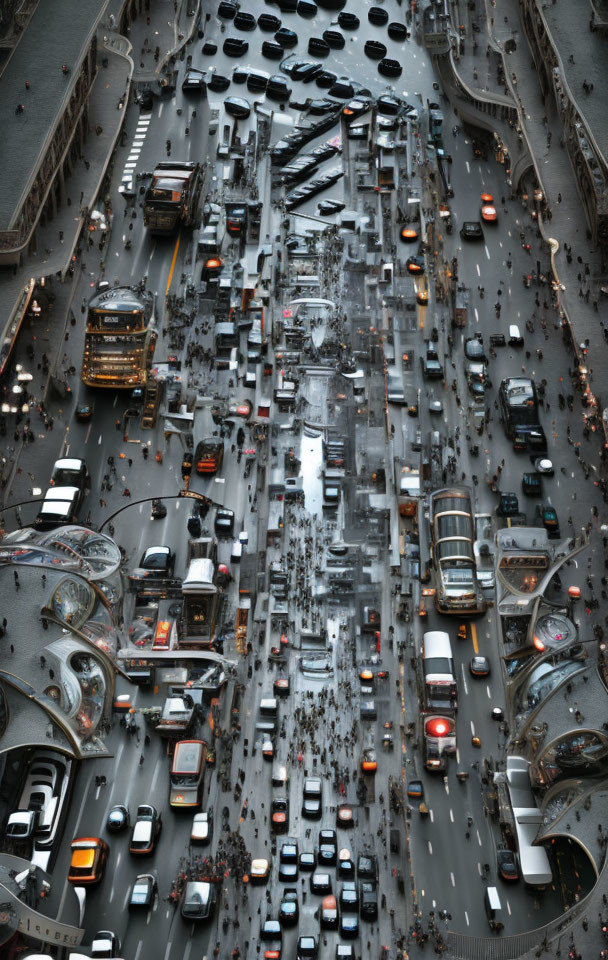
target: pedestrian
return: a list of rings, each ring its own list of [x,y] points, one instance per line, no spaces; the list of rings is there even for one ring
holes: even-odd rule
[[[40,657],[40,668],[43,670],[46,664],[46,660],[44,656],[42,654]]]
[[[139,763],[140,767],[143,766],[144,761],[145,760],[143,752],[140,756]]]
[[[558,193],[557,200],[557,201],[560,205],[562,201],[562,197],[561,193]]]
[[[15,649],[13,644],[10,645],[10,650],[11,654],[14,654]]]

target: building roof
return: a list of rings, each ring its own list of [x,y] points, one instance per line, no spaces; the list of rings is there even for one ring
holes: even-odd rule
[[[605,68],[608,57],[608,41],[600,32],[587,30],[587,21],[591,15],[591,5],[582,10],[578,3],[552,4],[543,4],[542,13],[548,26],[551,37],[560,57],[566,81],[579,109],[604,158],[604,162],[608,165],[608,126],[606,122],[606,103],[608,99],[608,73]],[[594,85],[594,90],[588,96],[581,86],[585,80]],[[568,61],[573,54],[574,64]]]
[[[44,155],[44,146],[54,129],[75,79],[74,74],[107,0],[41,0],[0,78],[0,124],[3,134],[0,144],[0,167],[3,173],[0,189],[0,230],[11,229],[20,210],[31,180]],[[67,77],[62,72],[62,64],[68,65],[72,71]],[[20,103],[25,106],[24,112],[16,116],[15,109]],[[25,81],[30,82],[30,90],[25,89]]]

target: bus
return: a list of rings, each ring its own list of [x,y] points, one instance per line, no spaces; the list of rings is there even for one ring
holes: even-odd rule
[[[431,631],[424,634],[422,646],[422,665],[424,684],[424,702],[425,710],[432,711],[440,710],[453,711],[457,710],[457,688],[454,664],[449,636],[445,631]]]
[[[200,740],[183,740],[176,743],[171,767],[170,780],[170,805],[175,808],[190,808],[199,806],[203,787],[205,766],[207,754],[207,744]]]
[[[540,454],[546,450],[546,438],[542,427],[539,422],[538,399],[534,381],[528,378],[516,377],[503,379],[500,385],[498,396],[499,414],[504,427],[506,436],[510,439],[516,438],[533,452]]]
[[[477,576],[474,548],[475,536],[471,494],[467,486],[440,489],[431,494],[429,502],[430,537],[430,553],[435,579],[435,605],[438,612],[445,614],[471,615],[485,612],[486,604]]]
[[[89,300],[81,379],[87,386],[94,387],[131,389],[145,385],[149,377],[157,336],[155,324],[154,297],[149,291],[141,293],[134,288],[126,286],[112,287],[108,286]]]

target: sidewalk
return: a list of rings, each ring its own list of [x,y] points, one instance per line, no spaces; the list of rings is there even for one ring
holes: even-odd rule
[[[588,339],[591,367],[596,369],[595,387],[599,390],[608,350],[602,331],[602,321],[594,306],[600,296],[593,276],[599,276],[600,258],[593,250],[587,236],[587,225],[568,153],[560,144],[563,137],[563,127],[552,98],[548,98],[546,110],[535,70],[531,65],[532,57],[520,22],[517,0],[495,0],[495,6],[488,11],[490,24],[493,18],[492,39],[500,46],[513,37],[513,26],[519,32],[515,51],[505,57],[511,89],[523,108],[521,112],[522,124],[533,154],[540,183],[548,202],[551,218],[540,225],[545,239],[555,238],[560,246],[554,260],[558,276],[565,289],[561,293],[561,303],[572,325],[578,344]],[[564,242],[572,246],[572,262],[568,263]]]

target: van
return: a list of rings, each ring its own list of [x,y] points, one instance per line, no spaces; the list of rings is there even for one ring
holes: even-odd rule
[[[490,929],[498,931],[502,930],[504,926],[501,920],[502,912],[500,899],[496,887],[487,887],[484,896],[484,906]]]
[[[518,325],[512,323],[509,327],[509,339],[508,341],[509,345],[514,346],[520,347],[524,345],[524,340],[520,332]]]
[[[210,918],[215,908],[216,896],[214,884],[204,881],[188,881],[185,886],[181,907],[181,915],[187,920],[205,920]]]
[[[424,684],[425,704],[427,709],[438,709],[455,710],[457,702],[457,691],[453,659],[449,635],[443,631],[431,631],[424,634],[422,648],[422,666],[424,678]]]
[[[263,698],[260,702],[260,713],[262,716],[269,717],[276,719],[278,715],[278,701],[274,698]]]

